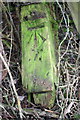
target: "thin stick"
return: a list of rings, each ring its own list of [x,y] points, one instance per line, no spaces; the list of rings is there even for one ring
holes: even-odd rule
[[[20,102],[20,100],[16,91],[16,87],[15,87],[13,78],[9,68],[4,58],[0,52],[0,57],[4,64],[8,72],[9,76],[10,77],[12,86],[17,99],[18,107],[21,120],[23,117],[22,110]]]
[[[2,103],[2,91],[1,87],[2,83],[2,72],[3,68],[1,58],[0,61],[0,103]],[[2,11],[0,7],[0,29],[2,29]],[[2,40],[1,37],[2,33],[0,31],[0,52],[1,54],[3,50],[1,44],[2,44]],[[0,119],[2,119],[2,108],[0,108]]]
[[[2,62],[0,58],[0,103],[2,103],[2,91],[1,87],[2,83],[2,69],[3,71]],[[2,44],[2,39],[0,37],[0,54],[2,53],[2,49],[1,42]],[[2,113],[2,109],[0,107],[0,118],[1,120]]]

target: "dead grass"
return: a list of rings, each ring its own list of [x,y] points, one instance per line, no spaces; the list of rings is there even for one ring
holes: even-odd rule
[[[1,8],[5,11],[5,15],[3,11],[2,37],[3,41],[2,44],[3,48],[3,52],[2,56],[0,56],[4,64],[3,75],[2,86],[1,86],[3,93],[2,92],[3,100],[1,104],[0,102],[0,106],[3,110],[2,112],[2,116],[5,120],[12,119],[20,119],[22,116],[24,119],[41,120],[52,120],[50,119],[57,120],[76,120],[80,119],[80,87],[80,76],[80,62],[79,64],[80,58],[80,50],[79,35],[76,30],[72,21],[68,8],[67,8],[65,12],[65,5],[63,5],[59,3],[57,3],[57,10],[60,8],[61,12],[58,11],[61,16],[61,20],[59,23],[60,26],[59,31],[59,45],[58,50],[59,60],[57,66],[58,70],[59,84],[57,85],[56,94],[56,102],[54,106],[51,110],[48,110],[39,106],[35,105],[27,100],[27,96],[25,91],[22,88],[21,81],[20,83],[21,77],[21,64],[20,66],[21,60],[21,55],[20,40],[20,36],[16,34],[19,33],[20,28],[19,24],[20,24],[19,20],[20,20],[19,16],[19,12],[17,7],[14,7],[15,10],[9,11],[10,7],[8,3],[6,3],[6,7],[3,3]],[[18,105],[17,101],[20,100],[21,104]],[[21,111],[22,115],[20,117],[19,114]],[[57,19],[58,21],[59,19],[59,15]],[[6,14],[6,18],[4,17]],[[23,109],[27,108],[26,109],[26,110]],[[18,97],[15,96],[17,95]]]

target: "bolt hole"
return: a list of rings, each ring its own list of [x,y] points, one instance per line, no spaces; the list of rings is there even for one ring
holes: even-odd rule
[[[39,59],[40,62],[42,60],[40,56]]]
[[[31,59],[28,60],[31,61]]]
[[[47,77],[49,75],[49,71],[46,75]]]

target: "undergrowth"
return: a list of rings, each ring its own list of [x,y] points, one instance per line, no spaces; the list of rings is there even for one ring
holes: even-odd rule
[[[2,82],[1,86],[2,94],[2,103],[1,101],[0,106],[2,109],[2,114],[1,112],[2,119],[8,120],[11,119],[20,119],[22,116],[24,119],[37,120],[79,120],[80,118],[80,81],[79,83],[80,77],[80,62],[79,64],[80,58],[80,50],[79,35],[76,29],[74,24],[69,10],[66,3],[59,3],[55,2],[54,5],[55,7],[56,19],[59,25],[58,35],[59,39],[59,45],[57,50],[58,56],[58,60],[57,67],[58,73],[59,83],[56,87],[56,100],[54,105],[52,109],[50,109],[50,110],[39,105],[35,105],[35,104],[28,101],[27,98],[27,94],[23,88],[21,82],[21,52],[20,23],[20,3],[1,3],[2,11],[2,35],[1,33],[2,41],[2,48],[3,52],[2,53],[2,57],[0,56],[3,62]]]

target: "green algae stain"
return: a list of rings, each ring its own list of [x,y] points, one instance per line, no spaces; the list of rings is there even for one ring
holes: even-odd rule
[[[49,107],[54,105],[53,104],[55,99],[55,92],[54,83],[55,83],[59,80],[57,79],[56,64],[55,47],[54,42],[55,44],[55,30],[53,30],[51,21],[52,19],[49,13],[49,8],[46,9],[46,8],[45,4],[33,4],[35,5],[30,5],[21,7],[21,30],[22,36],[21,34],[22,40],[22,83],[23,85],[29,93],[33,93],[35,103],[38,104]],[[45,92],[46,93],[39,94],[35,94],[37,91],[37,93],[41,92]],[[55,23],[55,28],[57,32],[57,24]]]

